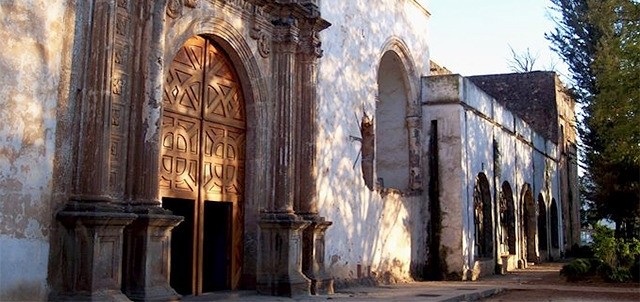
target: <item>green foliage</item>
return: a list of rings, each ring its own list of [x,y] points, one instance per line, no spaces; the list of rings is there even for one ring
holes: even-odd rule
[[[613,230],[601,225],[596,224],[594,231],[592,235],[593,239],[593,243],[592,247],[594,252],[594,256],[598,259],[610,266],[614,266],[616,263],[616,249],[617,245]]]
[[[583,142],[584,162],[587,170],[581,181],[581,191],[592,212],[584,214],[591,221],[606,218],[616,221],[617,237],[640,238],[640,126],[640,50],[640,1],[634,0],[551,0],[559,16],[555,31],[546,35],[553,45],[555,50],[567,64],[575,84],[574,90],[583,106],[584,116],[580,133]]]
[[[640,241],[636,238],[627,239],[614,237],[614,231],[600,224],[596,224],[592,235],[593,241],[591,248],[593,252],[593,258],[580,258],[576,259],[564,266],[560,272],[562,276],[566,277],[568,281],[578,281],[587,279],[596,275],[609,282],[626,282],[631,280],[640,281]]]
[[[571,282],[579,281],[583,280],[590,276],[591,268],[591,263],[589,259],[578,258],[563,266],[560,272],[560,275],[566,277],[568,281],[573,281]]]

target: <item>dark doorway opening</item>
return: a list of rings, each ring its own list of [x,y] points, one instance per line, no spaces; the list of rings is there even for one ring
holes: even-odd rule
[[[194,291],[192,280],[194,273],[194,228],[195,201],[186,199],[168,198],[164,197],[162,200],[162,207],[169,210],[175,215],[184,216],[184,221],[172,230],[171,243],[170,283],[170,284],[180,295],[192,295]]]
[[[204,205],[203,260],[203,291],[206,292],[231,289],[230,279],[231,263],[231,227],[232,202],[216,202],[206,201]]]

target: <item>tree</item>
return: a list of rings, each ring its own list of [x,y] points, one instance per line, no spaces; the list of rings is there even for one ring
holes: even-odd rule
[[[523,52],[517,52],[509,45],[510,52],[512,57],[509,61],[509,68],[514,72],[520,73],[523,72],[528,72],[533,71],[536,62],[540,54],[532,54],[529,47]]]
[[[616,222],[616,235],[620,237],[640,237],[640,0],[551,0],[560,17],[556,21],[556,30],[546,36],[552,43],[555,50],[567,64],[574,82],[576,95],[583,106],[584,114],[580,131],[583,144],[584,163],[587,169],[582,180],[583,194],[596,218],[608,218]]]

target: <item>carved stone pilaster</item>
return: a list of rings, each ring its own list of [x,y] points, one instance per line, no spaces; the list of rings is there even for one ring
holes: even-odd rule
[[[77,85],[79,108],[79,131],[73,134],[78,136],[76,166],[71,197],[65,208],[56,215],[64,227],[61,236],[63,245],[57,266],[62,268],[52,289],[53,300],[128,300],[121,292],[123,229],[138,216],[127,212],[115,203],[121,203],[126,180],[128,121],[128,111],[130,99],[131,46],[133,21],[131,15],[135,3],[130,0],[91,0],[77,3],[76,49],[79,59],[73,62],[73,82]]]
[[[173,216],[170,212],[158,207],[138,207],[130,210],[139,216],[129,225],[124,230],[125,239],[123,281],[123,292],[131,299],[135,301],[171,301],[181,298],[169,284],[170,270],[170,260],[171,230],[184,219],[180,216]]]
[[[300,22],[300,36],[299,51],[297,59],[298,63],[298,72],[299,90],[298,100],[300,130],[298,134],[299,152],[297,193],[295,206],[296,214],[300,215],[311,224],[303,232],[302,263],[303,272],[311,281],[310,294],[333,294],[333,279],[326,274],[324,263],[324,236],[326,229],[332,224],[318,215],[317,200],[317,178],[316,149],[317,127],[317,62],[322,53],[318,32],[327,27],[328,23],[318,18],[319,14],[314,13],[318,6],[309,4],[309,16]]]
[[[332,277],[327,274],[325,267],[324,255],[325,251],[325,235],[327,228],[333,223],[315,215],[304,215],[303,218],[311,224],[303,231],[303,258],[302,269],[305,275],[311,280],[310,293],[314,295],[320,294],[325,295],[334,293],[333,285],[334,281]]]
[[[263,294],[286,296],[295,296],[309,293],[310,281],[301,273],[302,231],[309,223],[294,214],[294,200],[296,193],[296,157],[299,137],[297,123],[298,110],[296,103],[297,79],[296,74],[296,54],[298,43],[298,30],[295,20],[287,14],[287,6],[277,8],[283,14],[273,20],[274,30],[274,37],[272,58],[273,66],[273,87],[275,108],[273,146],[273,186],[274,198],[272,203],[267,206],[259,221],[260,228],[257,279],[257,291]]]
[[[121,291],[123,229],[136,218],[136,214],[124,213],[122,208],[110,205],[92,203],[86,204],[80,202],[70,204],[56,215],[65,228],[64,240],[61,252],[62,261],[61,266],[63,282],[62,287],[53,293],[51,299],[55,301],[130,301]]]
[[[291,297],[309,294],[310,282],[301,272],[301,242],[302,230],[309,225],[309,222],[301,220],[294,215],[287,217],[266,214],[262,216],[259,223],[260,229],[259,247],[260,253],[258,260],[257,285],[257,290],[260,294]]]
[[[293,19],[285,17],[277,19],[273,22],[275,26],[274,33],[274,52],[272,56],[274,77],[273,81],[275,110],[274,154],[272,158],[277,159],[273,161],[274,165],[275,196],[274,205],[268,212],[294,214],[293,206],[295,190],[295,163],[297,151],[296,139],[298,130],[295,117],[297,116],[296,97],[295,55],[298,41],[298,30]]]
[[[153,53],[155,49],[160,49],[157,39],[153,39],[155,30],[153,26],[155,18],[161,18],[151,8],[155,1],[151,0],[136,1],[136,20],[141,26],[134,32],[137,36],[132,47],[140,58],[146,58],[131,62],[132,70],[131,93],[135,101],[130,105],[130,126],[128,153],[127,183],[124,198],[127,205],[126,211],[138,215],[136,219],[124,229],[123,282],[122,290],[133,301],[168,301],[177,300],[181,297],[170,287],[171,230],[184,219],[160,207],[158,178],[160,151],[160,128],[157,122],[160,118],[161,95],[157,90],[157,83],[161,82],[162,74],[158,69],[157,53]],[[183,5],[195,8],[197,1],[184,0]]]
[[[118,127],[120,122],[120,100],[127,82],[125,74],[117,65],[127,59],[124,44],[114,48],[116,32],[127,31],[126,13],[121,12],[126,9],[119,0],[116,6],[116,1],[94,0],[82,6],[88,11],[82,12],[88,16],[90,27],[84,28],[81,33],[88,42],[86,46],[85,61],[76,62],[74,68],[82,78],[78,78],[81,104],[79,142],[76,174],[74,176],[74,184],[73,193],[77,199],[101,201],[108,201],[113,197],[110,195],[111,179],[118,177],[119,165],[118,156],[121,149],[117,142],[111,143],[113,136],[112,127]],[[112,100],[116,100],[116,104],[112,107]]]

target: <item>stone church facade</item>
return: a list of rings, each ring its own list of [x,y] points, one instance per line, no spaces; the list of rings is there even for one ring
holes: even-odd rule
[[[464,78],[432,67],[426,35],[430,15],[421,1],[253,0],[134,0],[49,1],[1,1],[0,116],[0,300],[168,300],[220,290],[252,289],[266,295],[329,294],[335,287],[370,281],[395,282],[436,278],[471,280],[496,271],[560,257],[579,239],[573,102],[553,72]],[[516,90],[524,80],[532,89]],[[533,109],[525,104],[543,104]]]

